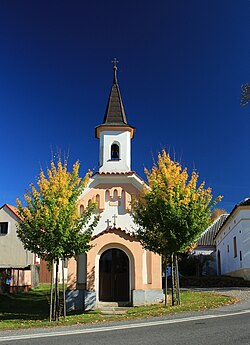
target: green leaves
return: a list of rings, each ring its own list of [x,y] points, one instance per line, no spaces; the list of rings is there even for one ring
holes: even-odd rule
[[[155,163],[151,171],[146,170],[150,190],[145,188],[143,195],[133,203],[132,214],[135,222],[138,226],[137,233],[137,237],[145,248],[164,256],[183,251],[195,241],[199,235],[204,231],[211,221],[211,209],[222,197],[212,200],[211,188],[205,188],[205,184],[198,185],[198,173],[193,170],[190,179],[186,168],[182,168],[179,162],[172,161],[169,155],[163,150],[158,156],[158,162]]]
[[[22,220],[19,225],[18,230],[18,235],[23,243],[25,248],[35,253],[45,260],[52,262],[52,260],[67,259],[80,253],[85,252],[90,249],[89,242],[91,238],[91,234],[97,222],[97,217],[92,216],[95,209],[95,204],[90,204],[80,216],[77,207],[77,201],[84,189],[89,179],[89,172],[82,180],[78,174],[80,165],[77,161],[73,166],[72,173],[67,170],[67,163],[63,164],[59,158],[58,163],[51,162],[51,167],[47,169],[47,175],[42,170],[36,186],[31,183],[29,192],[24,196],[26,201],[26,206],[23,206],[19,199],[17,202],[18,208]]]

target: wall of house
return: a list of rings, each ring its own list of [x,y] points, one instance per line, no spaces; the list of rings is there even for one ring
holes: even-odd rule
[[[242,277],[246,279],[250,279],[250,209],[242,209],[238,208],[230,217],[226,223],[221,229],[220,233],[216,240],[217,250],[217,262],[219,265],[218,257],[220,251],[220,259],[221,275],[229,275],[238,277]]]
[[[18,223],[18,219],[7,207],[3,207],[0,211],[0,222],[8,222],[8,233],[5,235],[0,235],[0,263],[1,267],[25,267],[33,263],[33,254],[25,250],[21,242],[17,236],[16,230],[16,226]]]

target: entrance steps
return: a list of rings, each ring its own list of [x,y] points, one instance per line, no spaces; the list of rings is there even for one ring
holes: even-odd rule
[[[130,303],[128,302],[98,302],[97,306],[96,306],[101,312],[101,314],[106,315],[121,315],[126,314],[128,310],[130,307]]]

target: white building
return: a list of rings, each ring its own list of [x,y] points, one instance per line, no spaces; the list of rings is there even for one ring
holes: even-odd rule
[[[131,214],[131,200],[141,193],[145,185],[144,181],[131,169],[131,141],[134,136],[135,128],[128,123],[125,113],[116,75],[117,68],[114,64],[114,77],[103,122],[95,128],[95,134],[100,143],[99,158],[99,171],[91,178],[87,187],[79,199],[79,212],[83,213],[90,200],[96,202],[100,220],[93,233],[91,242],[92,248],[85,254],[81,254],[75,259],[68,260],[68,294],[67,303],[68,309],[88,309],[97,307],[106,303],[115,303],[119,305],[139,305],[159,302],[164,298],[161,284],[161,257],[155,253],[145,250],[134,235],[135,226]]]
[[[31,267],[34,266],[34,254],[24,249],[24,247],[17,235],[17,226],[20,221],[17,208],[8,204],[4,204],[0,209],[0,284],[0,292],[5,289],[6,276],[10,278],[10,292],[20,291],[20,290],[24,291],[30,288],[32,284],[32,276]]]
[[[197,259],[197,274],[202,275],[217,275],[216,252],[216,247],[215,236],[219,230],[221,226],[229,215],[227,214],[221,214],[201,235],[197,243],[196,247],[192,251],[191,255]]]
[[[217,257],[217,265],[218,275],[226,275],[245,278],[244,279],[250,280],[250,198],[246,198],[245,200],[236,205],[228,217],[223,223],[215,237]]]

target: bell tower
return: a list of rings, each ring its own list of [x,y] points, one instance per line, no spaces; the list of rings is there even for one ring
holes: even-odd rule
[[[117,80],[117,65],[118,61],[115,59],[112,61],[114,74],[113,79],[113,84],[109,96],[103,123],[95,128],[95,135],[100,141],[99,172],[110,172],[108,173],[117,172],[127,172],[131,171],[131,140],[134,136],[135,128],[129,125],[127,121],[120,92]]]

